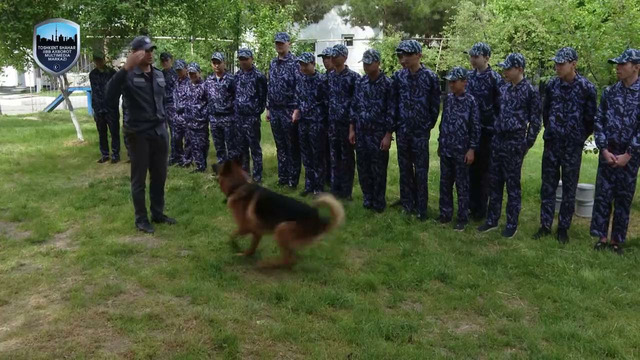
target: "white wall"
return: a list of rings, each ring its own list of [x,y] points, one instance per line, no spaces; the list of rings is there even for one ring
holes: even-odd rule
[[[349,24],[345,24],[344,19],[337,13],[342,6],[337,6],[324,16],[320,22],[308,26],[300,30],[298,38],[301,40],[316,40],[315,51],[316,55],[322,52],[324,48],[343,42],[341,37],[346,34],[353,35],[354,39],[353,46],[349,46],[349,55],[346,63],[352,70],[362,73],[363,71],[362,63],[359,62],[363,54],[369,47],[369,39],[383,37],[382,31],[378,28],[364,27],[355,27]],[[319,65],[322,66],[322,62],[318,61]]]

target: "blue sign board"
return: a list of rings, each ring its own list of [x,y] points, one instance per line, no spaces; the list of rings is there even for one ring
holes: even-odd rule
[[[80,53],[80,25],[66,19],[56,18],[47,20],[38,24],[34,27],[33,48],[34,59],[41,68],[54,76],[58,76],[63,74],[72,68],[78,60]]]

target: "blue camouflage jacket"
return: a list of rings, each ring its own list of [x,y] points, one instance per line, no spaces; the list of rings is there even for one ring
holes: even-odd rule
[[[545,129],[543,139],[548,140],[559,140],[577,145],[581,145],[593,131],[595,113],[597,109],[596,88],[589,80],[578,74],[570,85],[556,76],[547,85],[544,91],[543,110],[543,121]]]
[[[226,115],[233,114],[234,110],[234,102],[236,90],[236,83],[234,75],[226,71],[220,79],[214,74],[208,77],[206,81],[202,84],[203,90],[203,100],[206,104],[206,112],[207,118],[211,121],[214,115]]]
[[[466,89],[469,94],[475,97],[479,107],[480,113],[480,119],[482,127],[488,131],[493,131],[493,125],[499,114],[500,108],[500,104],[499,100],[500,96],[500,87],[505,83],[500,75],[489,66],[483,73],[476,70],[469,72],[468,80]]]
[[[339,125],[337,124],[347,125],[350,123],[349,119],[352,100],[354,95],[356,82],[360,78],[359,74],[345,66],[345,69],[339,73],[332,71],[327,74],[328,88],[329,93],[328,100],[328,113],[329,125]]]
[[[475,98],[470,94],[465,92],[461,97],[451,93],[445,97],[443,107],[443,112],[439,128],[439,147],[441,156],[448,156],[453,157],[463,155],[470,149],[477,149],[481,131],[479,106]]]
[[[326,77],[316,72],[314,75],[307,75],[299,73],[299,77],[296,83],[296,108],[300,110],[300,119],[303,121],[307,120],[315,122],[320,122],[324,123],[326,119],[326,111],[328,88]]]
[[[178,78],[177,72],[172,68],[168,70],[162,70],[165,80],[166,85],[165,86],[166,97],[165,108],[174,108],[174,96],[173,96],[176,85]]]
[[[439,80],[436,74],[421,64],[421,68],[413,75],[409,69],[401,69],[394,74],[393,81],[393,86],[395,110],[395,130],[399,132],[408,132],[420,136],[429,136],[431,129],[435,126],[440,110],[440,99],[441,93]]]
[[[106,67],[102,72],[96,68],[89,73],[90,84],[92,92],[91,103],[93,110],[96,114],[102,114],[110,112],[106,99],[106,85],[116,72],[114,69]]]
[[[267,79],[263,74],[254,67],[249,71],[239,70],[236,74],[236,94],[234,103],[235,113],[241,115],[260,115],[265,110],[267,97]]]
[[[526,141],[526,145],[529,149],[534,144],[541,127],[541,101],[538,91],[531,85],[527,79],[524,79],[516,85],[509,83],[503,84],[500,89],[500,115],[494,126],[495,133],[505,140]]]
[[[360,78],[356,83],[355,91],[352,102],[350,119],[351,123],[355,125],[356,131],[367,130],[383,131],[391,134],[394,130],[394,113],[392,81],[382,72],[379,77],[373,81],[366,75]]]
[[[207,105],[204,94],[205,90],[204,83],[201,79],[198,83],[190,84],[189,89],[189,95],[187,101],[185,114],[187,126],[192,129],[206,129],[208,126]]]
[[[299,71],[299,65],[296,58],[293,54],[289,53],[282,59],[276,57],[271,61],[269,70],[267,108],[270,109],[272,108],[295,107],[295,94],[297,75]]]
[[[609,87],[603,92],[595,120],[594,135],[597,147],[601,150],[607,149],[615,154],[621,154],[626,152],[634,156],[640,156],[640,78],[628,88],[623,85],[620,81]]]

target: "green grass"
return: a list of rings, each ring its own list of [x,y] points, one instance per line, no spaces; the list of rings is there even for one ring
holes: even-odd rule
[[[77,145],[73,127],[65,111],[36,115],[40,120],[24,120],[19,117],[0,117],[0,359],[74,358],[81,359],[141,358],[168,359],[568,359],[639,358],[640,350],[640,282],[637,222],[632,221],[627,252],[623,257],[592,251],[587,219],[576,219],[570,233],[572,241],[563,247],[552,238],[534,242],[530,237],[538,228],[541,141],[528,153],[523,170],[523,207],[518,235],[512,240],[501,239],[498,231],[480,236],[471,226],[461,235],[430,220],[424,224],[405,217],[393,208],[381,215],[362,210],[360,187],[354,189],[355,201],[346,205],[347,221],[344,227],[301,253],[301,263],[291,271],[259,271],[255,266],[256,260],[277,255],[276,245],[267,237],[254,260],[234,257],[226,241],[234,225],[212,177],[171,167],[166,188],[167,213],[179,219],[177,226],[158,226],[154,237],[135,232],[129,191],[128,164],[95,164],[99,156],[95,126],[85,112],[79,112],[87,143]],[[266,186],[275,187],[275,150],[268,124],[263,122]],[[439,169],[437,156],[431,157],[429,215],[437,215]],[[397,161],[394,150],[390,162],[387,199],[398,199]],[[580,181],[594,183],[597,161],[593,155],[585,155]],[[638,202],[633,204],[633,220],[640,218]],[[435,153],[435,133],[431,153]]]

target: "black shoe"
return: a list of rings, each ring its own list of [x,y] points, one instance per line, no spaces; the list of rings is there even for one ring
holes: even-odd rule
[[[441,215],[438,219],[438,222],[441,224],[446,224],[451,222],[451,219]]]
[[[117,164],[116,163],[120,162],[120,159],[116,157],[114,157],[111,159],[111,163],[113,164]]]
[[[568,243],[569,242],[569,238],[568,234],[567,229],[564,229],[558,228],[556,237],[559,243],[564,244]]]
[[[395,208],[393,207],[398,207],[402,206],[402,203],[400,199],[398,200],[397,200],[390,204],[390,207]]]
[[[384,212],[384,208],[371,208],[371,210],[377,213],[382,213]]]
[[[150,234],[152,234],[154,233],[154,229],[152,225],[147,221],[146,220],[141,222],[136,222],[136,228],[140,231]]]
[[[550,235],[551,233],[550,229],[545,227],[540,227],[538,231],[534,234],[532,238],[535,240],[538,240],[542,238]]]
[[[157,223],[165,223],[171,225],[177,224],[177,221],[173,218],[167,216],[163,214],[161,217],[157,218],[152,218],[152,222]]]
[[[514,237],[517,232],[517,228],[508,228],[508,227],[504,229],[501,234],[504,238],[510,238]]]
[[[418,220],[422,222],[426,221],[428,218],[426,214],[419,214],[416,216],[417,220]]]
[[[477,228],[478,231],[482,233],[484,233],[497,229],[497,225],[490,225],[486,223]]]
[[[599,251],[603,250],[607,248],[608,248],[609,244],[606,242],[598,240],[594,245],[594,250]]]
[[[110,160],[109,156],[104,156],[100,158],[97,162],[98,163],[105,163],[109,161]]]
[[[622,244],[618,243],[611,243],[609,247],[610,250],[618,255],[623,255],[624,253],[624,251],[622,247]]]

